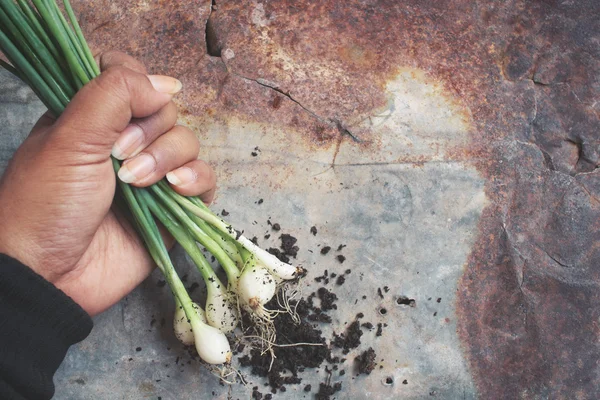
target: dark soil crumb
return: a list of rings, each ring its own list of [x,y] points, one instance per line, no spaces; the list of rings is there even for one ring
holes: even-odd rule
[[[222,216],[227,216],[229,215],[229,211],[228,213],[224,208],[221,213]]]
[[[320,400],[330,400],[332,395],[333,395],[337,392],[341,391],[342,387],[342,383],[340,382],[336,382],[336,383],[332,385],[325,383],[320,383],[319,392],[316,394],[315,399]]]
[[[141,347],[137,347],[135,350],[137,351],[135,352],[139,352],[143,349]]]
[[[275,320],[275,328],[278,333],[277,338],[277,344],[312,343],[322,343],[324,346],[302,346],[278,347],[274,348],[275,357],[270,371],[271,357],[267,354],[262,356],[260,349],[252,349],[249,355],[238,358],[242,366],[250,366],[252,374],[267,378],[272,392],[285,391],[285,385],[302,383],[298,373],[304,368],[317,368],[328,358],[332,357],[321,331],[315,328],[306,320],[313,307],[303,300],[299,302],[290,302],[292,307],[297,306],[296,310],[301,318],[301,323],[296,325],[288,314],[281,314]],[[279,309],[276,298],[265,306],[269,309]]]
[[[331,273],[330,276],[332,279],[336,277],[338,275],[335,273]]]
[[[339,376],[344,376],[346,372],[343,368],[342,370],[339,371]]]
[[[324,246],[320,251],[321,254],[324,255],[328,254],[331,249],[331,247],[329,246]]]
[[[318,232],[316,226],[312,226],[310,229],[310,233],[314,235],[312,236],[316,236],[317,232]]]
[[[378,337],[382,336],[383,327],[382,323],[378,323],[377,326],[376,336]]]
[[[343,354],[348,354],[351,349],[358,347],[361,343],[361,337],[363,333],[360,328],[360,323],[357,319],[349,325],[345,333],[338,335],[334,334],[332,344],[336,347],[343,349]]]
[[[338,277],[336,281],[336,284],[340,286],[344,284],[345,282],[345,277],[342,275],[338,276]]]
[[[441,298],[437,298],[436,302],[439,303],[441,303],[442,298],[441,300]]]
[[[406,379],[402,381],[402,384],[406,385],[407,383],[408,385],[408,381]]]
[[[272,229],[275,231],[280,231],[281,229],[281,227],[279,223],[276,223],[272,225]]]
[[[258,238],[255,236],[250,240],[257,246],[259,246],[258,242]]]
[[[347,246],[344,244],[340,244],[337,249],[337,251],[340,251],[345,247]]]
[[[364,374],[369,375],[374,369],[376,365],[375,361],[376,357],[375,351],[371,347],[365,351],[359,356],[355,360],[358,364],[358,370],[359,374]]]
[[[156,285],[157,287],[161,288],[165,286],[166,285],[166,281],[164,280],[159,280]]]
[[[305,392],[310,392],[312,390],[312,386],[309,384],[305,386],[304,389]]]
[[[264,398],[264,400],[272,400],[272,395],[270,394],[266,394]]]
[[[379,289],[378,287],[377,292],[378,294],[381,299],[384,299],[384,296],[380,287]]]
[[[400,305],[407,305],[411,307],[415,307],[416,305],[416,301],[405,296],[400,296],[396,301],[397,304]]]
[[[285,263],[289,263],[290,262],[290,258],[284,254],[285,253],[276,248],[268,248],[267,251],[268,252],[276,257],[281,261]]]
[[[253,387],[252,398],[254,400],[262,400],[263,396],[263,394],[262,393],[258,391],[258,386],[254,386],[256,387]]]
[[[384,288],[383,288],[385,293],[388,293],[389,291],[389,287],[388,286],[384,286]]]
[[[258,200],[257,204],[259,204],[259,205],[263,203],[264,201],[262,198]]]
[[[299,250],[298,246],[295,245],[297,241],[295,237],[288,234],[283,234],[280,236],[281,242],[281,248],[286,256],[296,258],[297,254]]]
[[[333,309],[337,309],[337,305],[335,303],[338,299],[337,295],[323,287],[320,287],[317,292],[318,296],[321,301],[321,310],[326,311]]]
[[[351,273],[351,269],[347,269],[345,272],[345,274],[350,274]]]
[[[364,317],[364,313],[360,312],[356,315],[357,320],[358,319],[360,319]]]
[[[364,322],[366,323],[361,324],[361,326],[369,330],[373,329],[374,327],[374,325],[373,324],[369,322]]]
[[[336,257],[339,262],[342,263],[346,260],[346,257],[342,255],[337,255],[337,257]]]

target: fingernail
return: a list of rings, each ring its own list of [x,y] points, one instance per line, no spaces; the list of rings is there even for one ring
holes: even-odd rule
[[[173,95],[179,92],[183,87],[181,82],[177,79],[171,77],[159,75],[147,75],[148,78],[152,84],[155,90],[162,93],[173,94]]]
[[[172,184],[176,186],[180,186],[185,185],[194,181],[198,178],[195,173],[191,168],[187,167],[182,167],[167,173],[166,177],[168,181]]]
[[[135,124],[131,124],[127,126],[113,146],[112,153],[113,157],[122,160],[135,155],[137,150],[139,149],[143,141],[144,133],[140,126]]]
[[[153,172],[156,167],[156,161],[153,156],[146,154],[142,154],[123,164],[119,170],[118,175],[120,180],[126,183],[131,183],[142,180],[151,173]]]

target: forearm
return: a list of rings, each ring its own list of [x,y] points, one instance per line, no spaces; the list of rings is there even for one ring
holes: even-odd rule
[[[64,358],[69,347],[87,337],[93,326],[91,318],[83,309],[61,291],[19,262],[0,253],[0,399],[50,399],[54,393],[53,376]]]

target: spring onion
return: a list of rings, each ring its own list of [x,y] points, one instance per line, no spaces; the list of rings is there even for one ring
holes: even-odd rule
[[[234,330],[239,321],[238,308],[240,304],[262,325],[271,321],[272,314],[264,307],[276,294],[282,281],[297,278],[302,270],[281,261],[256,245],[215,214],[199,198],[182,196],[175,192],[164,179],[148,188],[135,188],[118,180],[117,190],[125,200],[135,226],[151,256],[164,276],[175,298],[174,329],[177,338],[186,345],[195,345],[199,355],[208,364],[228,363],[231,358],[231,350],[225,334]],[[0,0],[0,49],[9,63],[0,59],[0,65],[30,86],[55,117],[62,113],[77,91],[100,74],[99,70],[68,0],[62,1],[67,18],[55,0]],[[156,222],[160,221],[189,255],[206,284],[207,296],[204,310],[190,298],[171,261]],[[227,279],[226,285],[220,280],[200,250],[199,244],[213,255],[225,272]],[[115,174],[121,167],[121,162],[112,158]],[[268,334],[272,340],[271,324]]]

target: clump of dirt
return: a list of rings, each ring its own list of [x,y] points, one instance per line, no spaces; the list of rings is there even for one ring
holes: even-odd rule
[[[315,398],[318,400],[329,400],[333,394],[334,395],[337,392],[341,391],[342,387],[342,383],[341,382],[337,382],[332,385],[327,383],[320,383],[319,391],[316,395]]]
[[[361,343],[361,336],[364,334],[360,328],[360,323],[358,319],[349,325],[345,333],[338,335],[334,334],[334,339],[333,337],[332,343],[336,348],[341,348],[343,354],[348,354],[352,348],[357,348]]]
[[[282,251],[283,250],[284,254],[291,257],[296,258],[298,251],[299,251],[299,247],[295,245],[298,239],[288,234],[282,234],[280,237],[282,243],[281,246]]]
[[[320,300],[321,304],[321,309],[324,311],[332,310],[333,309],[337,309],[337,305],[334,303],[339,299],[335,293],[331,292],[324,287],[318,288],[317,294]]]
[[[273,347],[274,360],[269,353],[262,355],[260,349],[252,349],[249,355],[243,356],[239,360],[242,366],[250,366],[252,374],[267,378],[272,392],[285,391],[285,384],[299,384],[302,379],[297,375],[306,368],[318,368],[326,359],[331,358],[331,353],[321,332],[307,321],[311,308],[303,299],[298,302],[293,301],[289,304],[295,308],[302,322],[297,325],[289,314],[280,314],[274,321],[277,334],[276,345],[291,345],[299,343],[310,343],[319,345],[301,345],[285,347]],[[275,299],[266,305],[266,308],[275,310],[280,308]]]
[[[280,235],[281,242],[280,249],[275,248],[271,248],[267,249],[268,252],[278,258],[281,262],[289,263],[291,258],[296,258],[300,247],[296,246],[297,238],[289,234]],[[275,225],[280,225],[275,223],[272,228],[275,228]]]
[[[358,370],[359,374],[364,374],[368,375],[375,369],[376,363],[375,364],[376,354],[372,347],[365,351],[355,359],[358,365]]]

